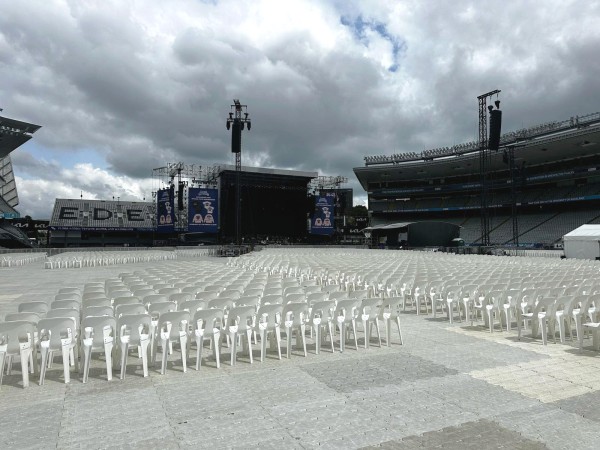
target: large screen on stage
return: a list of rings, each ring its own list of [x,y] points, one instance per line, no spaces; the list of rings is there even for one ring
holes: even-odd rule
[[[335,196],[326,195],[328,196],[319,196],[315,197],[315,211],[311,221],[311,227],[310,234],[328,235],[332,235],[334,231],[334,204]]]
[[[195,232],[218,233],[218,189],[194,188],[190,188],[188,192],[188,232]]]
[[[157,218],[156,227],[158,232],[174,232],[174,202],[173,204],[174,197],[172,189],[157,190]]]

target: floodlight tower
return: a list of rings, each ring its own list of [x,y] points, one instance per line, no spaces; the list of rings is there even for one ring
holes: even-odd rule
[[[226,126],[227,130],[231,129],[232,133],[231,150],[235,155],[236,181],[236,244],[241,246],[241,191],[240,187],[241,159],[241,132],[247,124],[247,130],[251,130],[251,122],[248,116],[247,109],[247,105],[242,105],[238,99],[233,99],[234,103],[231,107],[231,111],[227,119]]]

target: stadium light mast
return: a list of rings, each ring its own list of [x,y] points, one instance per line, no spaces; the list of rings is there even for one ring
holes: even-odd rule
[[[241,245],[241,183],[240,179],[241,169],[241,132],[247,124],[247,130],[251,130],[251,122],[248,116],[247,109],[247,105],[242,105],[238,99],[233,99],[234,104],[231,107],[231,111],[227,119],[226,124],[227,130],[232,130],[231,150],[235,155],[236,185],[236,226],[235,228],[236,242],[237,247]]]
[[[488,159],[491,137],[488,141],[488,120],[487,116],[488,112],[487,99],[500,93],[500,90],[494,90],[478,96],[479,112],[479,145],[480,157],[481,201],[480,205],[481,219],[481,240],[482,246],[490,246],[490,223],[488,199],[487,173],[488,167]],[[500,125],[497,121],[497,137],[499,143],[500,129]],[[490,105],[489,113],[492,114],[493,106]],[[499,102],[497,101],[497,107],[499,111]],[[498,150],[497,146],[493,150]]]

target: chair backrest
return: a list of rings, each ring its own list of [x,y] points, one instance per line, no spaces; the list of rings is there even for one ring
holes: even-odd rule
[[[361,301],[357,299],[343,299],[338,301],[336,307],[335,313],[336,317],[344,315],[348,319],[353,316],[356,317],[357,312],[355,311],[358,307],[360,305]]]
[[[34,334],[35,328],[35,324],[29,321],[21,320],[16,320],[14,321],[10,321],[0,322],[0,340],[3,336],[6,340],[8,345],[7,348],[7,353],[12,354],[18,354],[20,351],[20,342],[24,342],[28,341],[33,345]]]
[[[284,305],[282,313],[282,320],[287,321],[291,320],[293,326],[302,324],[308,314],[308,303],[289,303]]]
[[[177,310],[177,304],[174,302],[165,301],[167,302],[160,302],[152,303],[148,304],[148,313],[152,316],[160,316],[165,313],[169,312],[173,312]]]
[[[146,287],[142,288],[132,289],[132,292],[133,296],[137,297],[141,299],[142,299],[149,295],[156,294],[155,290],[149,287]]]
[[[76,339],[77,326],[76,321],[73,317],[65,316],[57,316],[55,317],[40,319],[37,326],[39,341],[49,340],[50,349],[60,349],[62,346],[61,339],[69,337],[73,339]]]
[[[230,309],[228,316],[228,325],[238,325],[239,329],[246,329],[253,325],[253,319],[256,314],[256,307],[252,305],[248,306],[238,306]]]
[[[76,325],[76,330],[80,322],[80,313],[79,309],[71,308],[58,308],[49,310],[46,314],[46,318],[62,318],[64,317],[73,319]]]
[[[92,348],[104,348],[104,339],[105,335],[104,330],[106,328],[110,328],[110,336],[116,339],[116,320],[113,316],[105,315],[100,316],[89,316],[83,319],[82,324],[82,337],[92,337]]]
[[[202,291],[202,288],[198,286],[185,286],[187,287],[183,287],[181,290],[182,293],[191,293],[195,298],[195,296],[197,293]]]
[[[142,328],[142,333],[149,333],[151,322],[151,317],[147,314],[134,314],[132,315],[122,315],[117,318],[117,336],[121,337],[127,333],[130,337],[130,343],[135,344],[140,342],[140,334],[139,329]]]
[[[263,304],[259,309],[256,315],[257,319],[257,327],[260,327],[259,323],[267,328],[271,328],[277,325],[281,322],[281,318],[283,309],[283,304],[272,303],[274,304]]]
[[[158,293],[161,294],[169,296],[173,294],[177,294],[181,292],[179,288],[171,287],[165,287],[158,289]]]
[[[60,293],[55,295],[54,297],[54,301],[68,300],[72,300],[81,301],[81,294],[73,292],[69,293]]]
[[[105,297],[100,298],[99,296],[99,298],[95,298],[84,300],[82,304],[83,308],[94,306],[111,306],[111,300]]]
[[[218,292],[216,291],[202,291],[196,293],[195,298],[208,301],[213,299],[218,298]]]
[[[128,304],[121,304],[114,308],[114,314],[117,318],[123,315],[138,315],[148,313],[144,304],[138,303],[132,303]]]
[[[334,319],[335,302],[332,300],[319,300],[312,303],[311,316],[311,320],[319,316],[323,321],[328,321]]]
[[[58,290],[58,294],[68,294],[75,293],[81,296],[81,289],[77,287],[63,287]]]
[[[213,328],[217,326],[217,322],[222,325],[223,319],[223,311],[218,309],[204,309],[195,311],[193,315],[193,320],[194,326],[204,329],[209,328],[207,327]]]
[[[18,305],[18,312],[36,312],[41,315],[45,315],[49,309],[49,307],[47,303],[39,301],[35,301],[33,302],[25,302]]]
[[[103,288],[101,291],[93,292],[87,292],[83,294],[82,299],[82,303],[86,304],[85,303],[91,301],[89,300],[98,299],[105,299],[107,298],[106,294]]]
[[[118,290],[112,291],[107,294],[108,297],[112,300],[123,297],[129,297],[133,296],[133,294],[130,290],[126,289],[120,289]]]
[[[50,309],[57,309],[70,308],[79,310],[81,309],[81,305],[78,301],[74,300],[56,300],[50,304]]]
[[[317,302],[319,302],[327,300],[328,296],[329,295],[325,292],[320,291],[318,292],[309,293],[306,295],[307,301],[310,305],[311,305]]]
[[[146,305],[148,304],[168,301],[168,297],[166,295],[160,294],[151,294],[144,296],[142,299],[142,303]]]
[[[171,330],[169,336],[169,340],[179,339],[179,331],[187,331],[187,325],[190,320],[190,313],[187,311],[171,311],[160,314],[158,321],[158,330],[162,330],[166,323],[169,322],[172,324]]]
[[[270,304],[282,304],[283,302],[283,296],[280,294],[274,294],[270,295],[266,295],[262,297],[261,301],[261,305]]]
[[[370,317],[374,317],[379,315],[380,305],[382,298],[370,298],[369,299],[365,298],[361,300],[360,306],[360,310],[362,314],[369,315]]]
[[[258,288],[252,288],[248,289],[248,288],[244,290],[242,296],[245,297],[249,296],[252,297],[262,297],[264,290],[261,286],[260,288],[256,287]]]
[[[350,299],[347,291],[334,291],[334,292],[330,292],[328,298],[330,300],[343,300]]]
[[[82,318],[93,316],[114,316],[114,311],[112,307],[107,305],[102,306],[93,306],[83,307]]]
[[[141,304],[139,297],[135,296],[127,296],[125,297],[118,297],[113,300],[112,303],[113,308],[116,308],[121,305],[134,304]]]
[[[395,297],[384,298],[380,307],[380,315],[383,317],[384,314],[390,314],[390,318],[393,319],[398,318],[400,306],[404,303],[404,298],[399,296]]]
[[[194,300],[189,300],[178,303],[178,310],[182,311],[185,310],[189,311],[193,315],[197,310],[202,309],[207,309],[207,302],[203,300],[192,299]]]
[[[217,298],[210,300],[208,303],[208,307],[211,308],[215,308],[223,310],[228,310],[232,308],[233,306],[233,300],[229,298]]]
[[[4,321],[27,321],[32,323],[37,324],[41,318],[40,314],[33,312],[20,312],[16,313],[10,313],[5,316]]]
[[[306,295],[302,292],[298,293],[292,293],[285,295],[284,296],[284,303],[306,303],[307,301]]]
[[[185,293],[179,292],[177,293],[173,293],[169,295],[168,296],[168,300],[171,301],[175,302],[178,304],[180,304],[186,301],[189,301],[194,299],[194,295],[190,293]]]

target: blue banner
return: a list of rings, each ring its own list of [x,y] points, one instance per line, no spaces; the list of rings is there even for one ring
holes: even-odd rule
[[[188,232],[195,232],[218,233],[218,189],[194,188],[188,189]]]
[[[172,189],[157,190],[157,217],[156,228],[158,232],[174,232],[174,197]]]
[[[334,208],[335,194],[331,195],[325,196],[319,196],[315,198],[315,212],[313,217],[311,220],[311,227],[310,234],[327,235],[332,235],[334,231]]]

